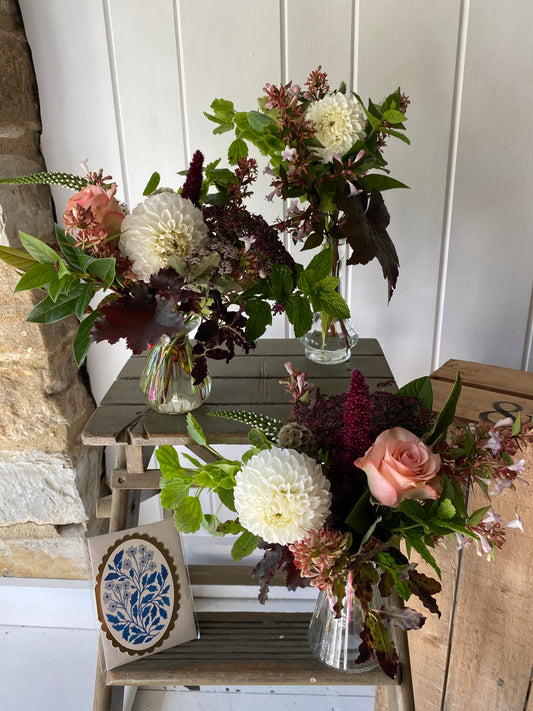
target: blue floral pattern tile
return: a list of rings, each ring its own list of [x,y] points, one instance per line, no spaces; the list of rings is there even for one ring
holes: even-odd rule
[[[160,541],[143,534],[122,537],[109,548],[101,563],[97,577],[96,594],[100,621],[103,629],[114,646],[131,655],[152,652],[167,637],[177,617],[179,606],[179,585],[173,560]]]

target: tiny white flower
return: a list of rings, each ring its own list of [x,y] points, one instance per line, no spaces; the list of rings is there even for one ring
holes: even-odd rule
[[[295,148],[291,148],[287,145],[281,155],[283,160],[285,161],[289,161],[290,162],[296,153],[296,149]]]
[[[518,472],[519,474],[523,474],[525,470],[525,459],[520,460],[514,464],[507,467],[508,470]]]
[[[208,232],[207,227],[204,222],[201,210],[190,201],[171,191],[163,191],[152,195],[134,208],[130,215],[126,216],[122,222],[119,246],[121,253],[132,261],[133,271],[138,278],[146,282],[150,280],[151,275],[168,266],[168,258],[173,255],[184,258],[192,254],[204,241]]]
[[[511,426],[513,425],[513,421],[511,417],[507,417],[499,420],[495,423],[494,427],[496,428],[500,427]]]
[[[320,158],[322,163],[328,163],[336,156],[341,156],[345,153],[360,139],[364,138],[366,132],[365,127],[366,120],[363,108],[354,97],[348,97],[340,92],[326,95],[323,99],[312,102],[307,111],[306,118],[313,122],[316,131],[315,137],[322,144],[323,148],[318,147],[313,149]]]
[[[298,541],[305,537],[309,531],[320,529],[329,514],[331,498],[328,481],[322,472],[321,466],[311,458],[294,450],[274,447],[253,456],[236,476],[236,485],[234,490],[235,504],[241,524],[251,532],[262,537],[266,542],[284,545]]]
[[[518,514],[515,514],[515,518],[503,526],[506,528],[516,528],[520,529],[521,532],[524,533],[524,529],[523,524]]]

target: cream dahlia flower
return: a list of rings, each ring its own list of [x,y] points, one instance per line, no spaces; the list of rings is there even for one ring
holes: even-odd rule
[[[314,123],[316,132],[315,136],[324,148],[317,147],[312,150],[321,157],[321,162],[329,163],[336,154],[341,156],[351,148],[357,140],[365,137],[365,116],[363,108],[355,98],[346,96],[340,92],[326,95],[323,99],[311,103],[307,111],[306,118]]]
[[[309,531],[316,530],[322,526],[328,516],[331,499],[328,481],[323,474],[321,466],[308,456],[290,449],[273,448],[253,456],[236,476],[236,485],[234,491],[236,509],[239,515],[240,523],[251,532],[262,537],[266,542],[284,545],[298,541],[305,537]]]
[[[190,255],[204,241],[208,231],[203,219],[201,211],[190,201],[171,191],[164,191],[150,196],[134,208],[130,215],[126,216],[122,222],[119,246],[121,253],[132,261],[134,274],[143,281],[148,282],[151,275],[168,266],[168,257],[172,255],[184,258]]]

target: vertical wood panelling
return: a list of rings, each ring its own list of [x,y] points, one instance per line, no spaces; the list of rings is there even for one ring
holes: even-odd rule
[[[389,232],[399,254],[400,272],[397,288],[388,307],[386,288],[379,265],[375,260],[367,266],[354,268],[352,272],[352,314],[362,336],[372,334],[380,340],[396,378],[400,384],[429,371],[440,255],[452,104],[460,4],[459,0],[444,0],[428,3],[423,0],[407,0],[379,3],[361,0],[358,44],[359,92],[365,102],[369,96],[379,100],[399,86],[411,97],[407,125],[412,146],[390,139],[386,155],[392,175],[410,186],[410,190],[395,190],[383,194],[391,216]]]
[[[454,200],[454,206],[440,358],[441,363],[451,357],[484,362],[520,369],[527,332],[533,268],[533,252],[531,245],[533,170],[530,118],[533,108],[533,48],[530,35],[533,24],[533,4],[522,2],[508,4],[472,2],[470,11]]]
[[[130,0],[126,4],[121,0],[109,0],[110,25],[118,98],[119,120],[121,124],[124,148],[124,157],[129,189],[128,202],[132,207],[142,199],[142,193],[151,174],[157,170],[161,175],[161,185],[177,189],[184,178],[175,174],[186,167],[181,110],[178,64],[178,52],[172,0],[152,0],[149,4],[142,0]]]

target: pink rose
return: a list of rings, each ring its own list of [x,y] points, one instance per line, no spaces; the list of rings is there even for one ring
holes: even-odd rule
[[[119,204],[114,196],[117,188],[114,182],[107,191],[99,185],[88,185],[74,195],[68,200],[64,218],[65,224],[69,227],[83,227],[77,223],[76,217],[80,214],[80,210],[86,210],[90,208],[93,220],[105,230],[109,236],[118,235],[124,216]]]
[[[381,433],[363,457],[356,460],[355,464],[365,471],[371,493],[378,502],[387,506],[395,506],[405,499],[436,499],[438,495],[434,487],[438,482],[436,476],[440,469],[441,463],[440,456],[435,454],[415,435],[403,428],[397,427]]]

